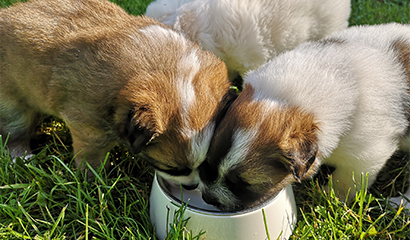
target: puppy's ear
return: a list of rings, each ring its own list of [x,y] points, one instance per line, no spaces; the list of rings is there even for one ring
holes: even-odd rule
[[[141,152],[142,148],[152,141],[157,135],[157,133],[149,127],[150,125],[146,123],[142,123],[140,120],[134,119],[141,114],[137,112],[140,111],[145,111],[141,109],[133,109],[128,113],[128,118],[126,130],[127,137],[129,141],[131,146],[131,150],[136,154],[140,152]]]
[[[238,97],[239,93],[238,89],[235,87],[231,87],[227,93],[224,96],[221,101],[218,105],[215,116],[214,121],[217,127],[226,114],[229,108],[235,100]]]
[[[305,177],[306,173],[307,173],[314,162],[317,156],[318,150],[318,146],[316,141],[308,141],[306,140],[297,144],[294,144],[292,148],[286,151],[285,156],[288,165],[296,181],[300,183],[301,182],[301,178]],[[298,141],[297,139],[293,141]]]

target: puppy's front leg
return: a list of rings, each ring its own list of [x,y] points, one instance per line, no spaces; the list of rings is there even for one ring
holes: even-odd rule
[[[19,106],[18,102],[11,98],[3,99],[0,95],[0,135],[4,141],[8,138],[7,146],[10,152],[11,157],[14,161],[18,157],[24,157],[28,158],[31,156],[30,141],[31,137],[34,135],[35,129],[36,124],[39,122],[40,116],[37,112],[33,111],[28,107],[23,106]]]
[[[366,174],[366,170],[361,171],[358,167],[353,172],[351,167],[338,166],[332,174],[333,186],[337,186],[336,192],[336,196],[340,198],[340,200],[345,201],[347,196],[347,201],[350,201],[354,199],[356,192],[356,186],[359,192],[362,186],[361,180],[362,174]],[[368,187],[376,180],[377,174],[368,173]],[[325,190],[328,191],[330,190],[328,184],[325,186]],[[347,195],[348,193],[349,191],[349,195]]]
[[[115,146],[116,142],[113,137],[97,128],[89,126],[85,128],[83,127],[77,128],[72,126],[70,129],[73,141],[73,146],[74,150],[76,167],[80,168],[83,171],[86,167],[86,161],[93,169],[97,170],[99,166],[103,163],[107,153]],[[88,171],[87,180],[91,180],[93,177],[92,171]],[[105,169],[109,168],[109,162],[106,162]]]
[[[402,196],[391,198],[390,201],[394,203],[398,206],[400,206],[401,203],[403,203],[403,205],[406,209],[410,210],[410,186],[409,186],[406,192]],[[410,175],[407,181],[410,183]]]

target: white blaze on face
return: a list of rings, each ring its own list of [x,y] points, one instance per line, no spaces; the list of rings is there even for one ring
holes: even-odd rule
[[[181,104],[181,113],[186,125],[188,125],[188,119],[185,117],[189,116],[189,112],[195,101],[196,93],[193,84],[193,80],[200,69],[200,64],[198,58],[196,54],[196,50],[194,50],[183,56],[178,63],[177,68],[177,82],[176,82],[179,93]]]
[[[197,169],[201,163],[205,160],[206,156],[214,130],[214,123],[209,123],[202,131],[198,131],[186,130],[182,132],[190,134],[189,135],[190,149],[189,150],[188,160],[192,162],[192,172],[187,176],[173,176],[162,172],[158,172],[159,175],[165,179],[170,183],[174,185],[179,185],[179,183],[186,185],[191,185],[199,183],[199,174]]]
[[[189,159],[194,162],[194,168],[196,168],[205,160],[206,156],[211,140],[214,130],[215,125],[214,123],[210,123],[201,131],[196,133],[190,137],[190,144],[191,142]]]
[[[186,47],[181,49],[181,52],[185,52],[188,41],[186,38],[177,32],[171,29],[162,27],[163,26],[157,25],[151,25],[138,30],[142,33],[148,38],[150,39],[152,43],[158,42],[164,44],[172,40],[172,42],[177,42],[181,44],[181,47]]]
[[[174,44],[178,44],[178,52],[172,53],[177,55],[175,57],[179,61],[176,63],[175,76],[173,76],[176,88],[179,94],[181,106],[181,114],[183,121],[183,126],[188,129],[190,128],[188,118],[191,107],[194,105],[196,98],[195,87],[194,89],[193,81],[200,69],[201,65],[197,55],[197,48],[192,47],[192,45],[185,37],[173,30],[156,25],[153,25],[140,29],[140,32],[144,34],[152,42],[167,45],[170,41]]]
[[[232,139],[233,139],[233,143],[230,150],[221,162],[218,171],[218,178],[215,182],[211,184],[206,186],[201,183],[200,187],[207,194],[209,194],[216,198],[219,203],[223,206],[231,208],[235,206],[237,201],[236,197],[229,189],[225,184],[225,175],[232,169],[241,162],[244,161],[247,154],[256,138],[258,134],[258,126],[254,126],[253,128],[249,129],[239,129],[234,132]]]
[[[140,30],[144,35],[153,41],[160,42],[166,44],[170,41],[180,43],[179,50],[177,53],[178,61],[175,65],[176,66],[174,80],[175,86],[179,94],[180,108],[181,112],[180,112],[182,121],[180,130],[184,139],[189,142],[189,150],[188,160],[192,162],[192,168],[193,170],[189,176],[173,176],[163,172],[158,171],[158,175],[162,177],[172,184],[177,185],[182,184],[187,185],[191,185],[199,182],[199,176],[196,168],[202,163],[205,158],[214,129],[214,124],[207,125],[202,131],[196,130],[194,128],[190,123],[190,119],[191,110],[195,103],[196,99],[196,94],[193,82],[201,67],[196,48],[190,47],[191,45],[182,35],[172,30],[156,25],[151,25]]]
[[[239,129],[235,131],[232,137],[233,142],[231,148],[228,153],[221,162],[219,169],[219,176],[222,178],[230,169],[234,167],[239,163],[245,160],[245,158],[253,142],[256,138],[258,134],[258,126],[253,127],[255,128],[249,129]]]

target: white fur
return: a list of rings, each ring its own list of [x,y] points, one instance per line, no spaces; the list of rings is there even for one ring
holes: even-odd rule
[[[339,43],[309,43],[303,44],[292,51],[282,54],[258,70],[250,73],[245,79],[245,83],[250,83],[255,90],[255,99],[269,99],[270,101],[284,103],[299,107],[313,114],[317,119],[319,128],[318,137],[320,159],[324,163],[330,164],[336,167],[332,179],[340,181],[341,198],[344,194],[343,187],[347,188],[351,187],[353,192],[352,171],[360,187],[360,174],[369,172],[369,184],[373,183],[377,174],[386,162],[399,147],[401,143],[409,147],[409,141],[402,141],[405,136],[408,123],[406,113],[410,99],[408,93],[408,80],[400,63],[397,54],[389,48],[395,40],[404,39],[410,45],[410,25],[388,24],[377,26],[354,27],[333,35],[331,39],[343,41]],[[410,197],[408,191],[405,196]]]
[[[215,125],[214,123],[209,123],[206,127],[206,128],[199,132],[197,132],[192,136],[189,138],[191,139],[190,152],[189,159],[194,162],[193,168],[196,169],[203,161],[206,157],[206,154],[214,131]]]
[[[160,44],[166,44],[172,39],[179,41],[181,51],[187,53],[181,57],[177,64],[177,74],[174,78],[178,78],[176,82],[179,93],[181,105],[182,115],[185,116],[189,115],[190,107],[194,104],[196,96],[195,95],[195,90],[192,82],[194,78],[200,69],[201,65],[197,55],[196,49],[193,49],[191,52],[187,51],[188,46],[187,39],[180,34],[170,29],[162,27],[158,25],[151,25],[140,30],[140,32],[144,33],[150,42],[160,42]],[[186,128],[189,128],[187,119],[183,119],[185,124]]]
[[[157,25],[150,25],[146,27],[139,30],[141,33],[145,34],[145,35],[151,43],[155,44],[156,43],[164,43],[176,41],[180,43],[182,47],[186,47],[190,44],[187,44],[187,40],[185,37],[178,33],[170,29]]]
[[[212,136],[214,131],[215,125],[214,123],[210,123],[201,131],[192,131],[191,129],[187,129],[181,132],[188,132],[190,136],[184,136],[188,139],[190,139],[190,146],[188,159],[193,163],[192,167],[193,171],[187,176],[177,176],[171,175],[161,171],[157,171],[158,175],[167,180],[168,183],[178,187],[180,183],[189,185],[199,183],[199,174],[197,169],[199,165],[203,162],[206,157],[206,153],[207,153]]]
[[[226,173],[233,167],[240,162],[244,160],[247,152],[251,146],[255,138],[258,134],[258,125],[253,129],[238,129],[233,133],[233,138],[239,140],[234,142],[229,152],[222,163],[219,168],[219,173],[218,178],[223,179]]]
[[[157,174],[162,178],[166,180],[168,184],[172,185],[174,187],[178,187],[179,189],[180,184],[185,184],[188,186],[191,184],[198,183],[199,181],[199,176],[197,171],[196,169],[192,171],[190,175],[186,176],[179,176],[171,175],[161,171],[156,171]]]
[[[192,2],[194,0],[158,0],[153,2],[152,2],[147,8],[146,12],[149,13],[149,16],[160,21],[164,21],[166,18],[175,13],[176,10],[182,5],[186,3]]]
[[[179,92],[181,97],[180,102],[181,100],[182,116],[189,116],[189,112],[192,105],[194,104],[196,96],[195,95],[195,90],[192,82],[194,78],[198,72],[200,68],[200,63],[196,54],[196,52],[191,52],[189,55],[182,57],[178,64],[178,77],[181,80],[177,81],[177,88]],[[188,120],[184,119],[186,125],[188,125]]]
[[[236,0],[157,0],[147,7],[146,15],[157,19],[185,33],[187,37],[196,42],[203,48],[211,51],[225,61],[232,77],[238,74],[243,74],[249,70],[256,69],[281,52],[292,49],[301,43],[310,40],[320,39],[332,33],[343,29],[347,27],[350,14],[350,0],[306,0],[302,1],[296,0],[254,0],[250,1]]]

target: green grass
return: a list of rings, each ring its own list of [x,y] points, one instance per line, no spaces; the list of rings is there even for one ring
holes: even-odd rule
[[[150,186],[153,171],[143,162],[135,158],[119,145],[115,150],[115,154],[107,155],[107,159],[113,162],[111,171],[107,173],[101,169],[95,173],[96,179],[92,182],[84,181],[84,174],[74,170],[70,148],[60,141],[70,142],[69,133],[64,125],[49,118],[39,128],[39,135],[36,144],[47,143],[35,156],[27,160],[19,158],[12,164],[5,144],[7,140],[0,136],[0,239],[154,239],[154,228],[150,225],[148,203]],[[177,222],[180,212],[170,227],[170,234],[168,239],[197,239],[184,228],[186,221]]]
[[[410,22],[410,2],[406,0],[352,0],[352,9],[350,21],[350,25],[362,25],[366,24],[371,25],[391,22],[408,23]]]
[[[110,172],[98,171],[96,179],[92,182],[84,181],[83,175],[75,170],[71,150],[71,140],[66,127],[61,123],[52,119],[48,119],[39,126],[36,140],[33,144],[37,154],[33,158],[26,160],[18,159],[13,165],[4,144],[7,140],[3,135],[0,145],[0,239],[155,239],[154,229],[149,220],[148,202],[153,172],[147,164],[128,153],[127,149],[119,146],[107,157],[113,164]],[[396,195],[407,187],[403,182],[409,172],[401,170],[409,156],[399,153],[389,161],[388,166],[369,190],[358,189],[354,200],[349,203],[337,198],[334,193],[337,189],[333,189],[328,193],[323,191],[321,183],[326,175],[326,168],[314,179],[294,186],[298,210],[298,222],[291,239],[410,239],[410,213],[392,207],[386,203],[386,197]],[[410,6],[407,0],[378,1],[374,0],[352,0],[352,15],[350,21],[350,25],[367,24],[375,24],[387,22],[410,22]],[[184,212],[182,207],[170,225],[170,233],[167,239],[202,239],[204,236],[193,236],[185,227],[186,221],[177,221]],[[151,0],[118,0],[114,1],[132,14],[142,14]],[[0,0],[0,7],[6,7],[16,1],[12,0]],[[270,236],[269,239],[276,239],[277,236]],[[367,182],[365,178],[356,180]]]

